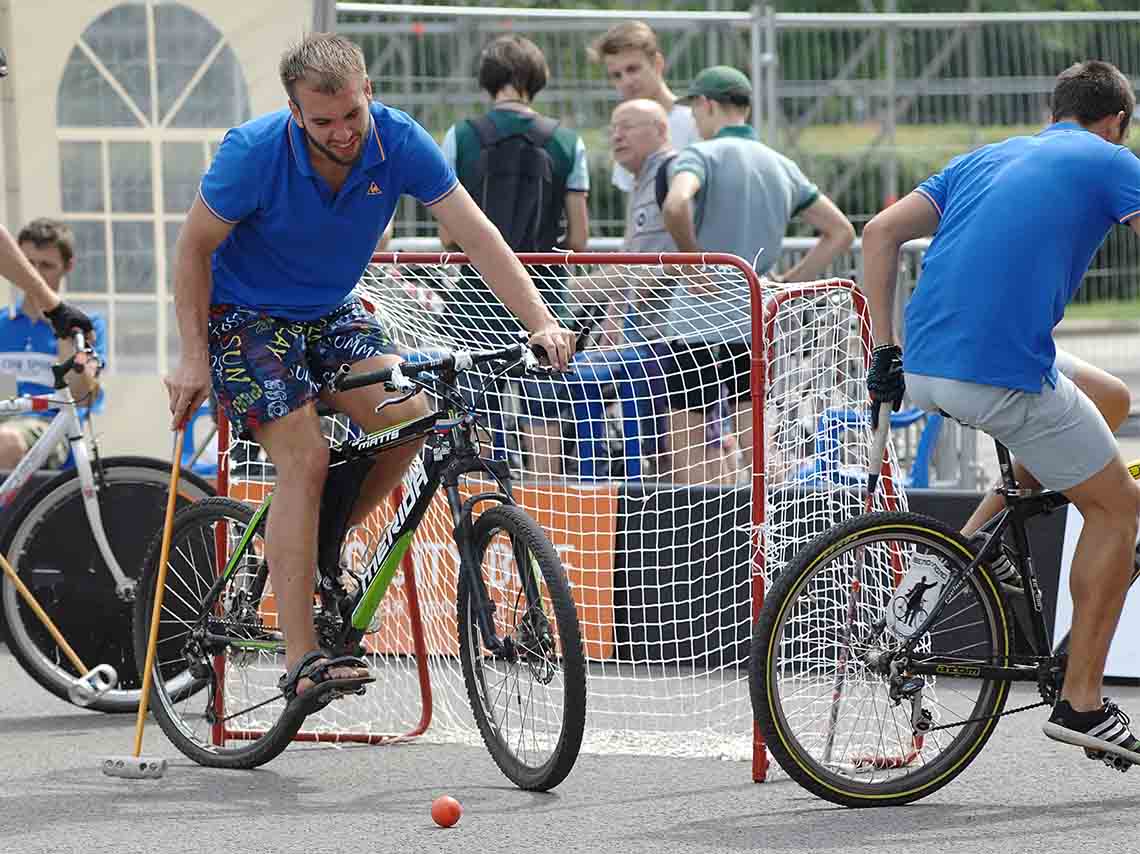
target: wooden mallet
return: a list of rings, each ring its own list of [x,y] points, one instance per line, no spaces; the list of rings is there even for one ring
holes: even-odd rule
[[[128,757],[108,757],[102,761],[102,771],[110,776],[128,779],[153,779],[162,777],[166,769],[166,759],[158,757],[145,757],[141,755],[144,726],[152,682],[152,674],[155,662],[157,641],[172,532],[173,517],[176,504],[180,470],[180,454],[185,428],[184,424],[176,431],[173,448],[170,486],[167,503],[148,639],[146,659],[143,674],[141,693],[137,716],[134,749],[133,755]]]
[[[117,674],[110,664],[101,664],[89,670],[64,637],[4,556],[0,553],[0,566],[24,601],[43,625],[65,656],[80,674],[71,684],[68,689],[68,695],[71,702],[80,706],[88,706],[117,684]]]

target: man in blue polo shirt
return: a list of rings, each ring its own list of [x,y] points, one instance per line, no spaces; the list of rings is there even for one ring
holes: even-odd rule
[[[1080,511],[1085,522],[1072,563],[1073,616],[1069,659],[1062,694],[1043,730],[1050,738],[1140,763],[1140,744],[1129,730],[1125,714],[1101,695],[1104,665],[1129,584],[1140,509],[1140,488],[1130,477],[1111,433],[1128,411],[1128,392],[1115,378],[1057,352],[1051,334],[1109,229],[1120,222],[1140,233],[1140,161],[1122,144],[1137,102],[1127,79],[1109,63],[1089,60],[1060,73],[1052,97],[1053,124],[1034,137],[1016,137],[960,156],[905,198],[878,215],[863,230],[864,290],[868,296],[876,345],[867,381],[875,411],[882,402],[898,408],[908,385],[912,402],[929,411],[940,410],[999,439],[1015,454],[1020,483],[1063,491]],[[903,358],[891,324],[899,249],[904,241],[933,233],[935,237],[924,259],[922,277],[906,311],[906,354]],[[1000,495],[984,501],[963,532],[969,535],[1001,506]]]
[[[360,658],[330,659],[317,648],[312,609],[316,561],[318,510],[328,462],[328,446],[320,430],[314,403],[323,400],[372,432],[427,412],[421,396],[375,413],[386,392],[376,386],[332,394],[328,384],[343,363],[358,374],[397,363],[390,334],[351,295],[402,193],[424,202],[481,271],[491,287],[532,333],[531,343],[544,347],[554,368],[566,370],[575,338],[555,320],[514,255],[458,182],[432,138],[407,114],[374,102],[361,50],[342,36],[312,33],[284,54],[279,70],[290,108],[252,120],[226,133],[176,243],[175,298],[182,352],[175,374],[167,380],[174,426],[182,423],[213,387],[223,412],[240,434],[251,436],[266,450],[276,469],[277,482],[266,535],[267,559],[287,647],[286,672],[280,684],[293,714],[306,715],[328,703],[335,693],[354,690],[372,680]],[[419,449],[407,446],[388,452],[367,477],[351,521],[361,519],[397,484]]]
[[[16,376],[19,395],[49,395],[55,393],[52,366],[73,354],[74,346],[70,340],[58,338],[52,326],[31,300],[25,299],[0,317],[0,374]],[[17,240],[19,248],[53,293],[59,293],[63,279],[74,267],[74,235],[66,223],[46,218],[39,218],[30,222],[19,232]],[[56,411],[47,411],[13,416],[0,420],[0,469],[13,469],[46,430]],[[84,373],[70,373],[66,379],[74,400],[92,409],[101,398],[94,362]],[[96,313],[90,316],[95,334],[95,348],[101,365],[106,365],[106,337],[104,319]],[[69,443],[65,440],[52,450],[45,467],[59,469],[69,457]]]

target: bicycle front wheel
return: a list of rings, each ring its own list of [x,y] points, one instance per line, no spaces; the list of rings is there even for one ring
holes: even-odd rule
[[[460,659],[469,698],[479,731],[494,761],[508,778],[522,789],[546,791],[560,783],[572,769],[581,745],[585,723],[586,693],[584,656],[576,610],[560,560],[544,531],[522,509],[501,504],[484,512],[474,525],[473,538],[481,579],[491,602],[490,617],[503,648],[497,651],[486,650],[478,624],[477,599],[472,580],[461,571],[457,600]]]
[[[141,685],[131,639],[131,604],[119,596],[115,582],[97,547],[84,506],[83,487],[76,469],[59,474],[19,506],[0,538],[0,546],[21,579],[87,667],[109,663],[118,674],[118,685],[100,696],[88,707],[102,712],[134,712],[138,706]],[[117,563],[129,577],[137,578],[153,530],[161,529],[170,479],[170,463],[139,457],[112,457],[102,461],[103,476],[97,492],[103,528]],[[68,690],[79,674],[5,574],[0,595],[10,648],[21,667],[47,691],[70,702]],[[214,494],[209,484],[189,471],[180,473],[178,507]]]
[[[269,761],[284,750],[300,728],[302,720],[282,714],[286,704],[276,681],[284,670],[284,641],[276,622],[275,604],[264,556],[264,524],[251,531],[254,514],[250,507],[227,498],[210,498],[182,510],[174,519],[158,632],[150,706],[159,725],[178,750],[198,764],[212,767],[249,769]],[[134,615],[135,652],[141,668],[145,663],[161,550],[161,532],[153,542],[145,565]],[[218,581],[228,565],[230,572]]]
[[[986,567],[978,567],[938,612],[928,632],[918,639],[912,658],[945,675],[913,675],[904,658],[896,675],[889,666],[903,639],[889,627],[901,625],[889,619],[900,583],[912,566],[937,568],[953,575],[973,558],[964,538],[936,520],[912,513],[872,513],[838,526],[813,542],[774,582],[755,625],[748,670],[754,717],[776,761],[800,785],[828,801],[851,807],[895,805],[918,800],[945,785],[968,766],[991,735],[1008,694],[1008,683],[971,676],[980,664],[1008,665],[1011,627],[1004,604]],[[917,619],[904,633],[922,625]]]

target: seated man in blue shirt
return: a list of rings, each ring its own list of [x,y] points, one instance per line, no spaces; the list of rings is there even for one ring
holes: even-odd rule
[[[0,374],[16,376],[20,395],[44,395],[53,393],[54,380],[50,367],[75,353],[73,343],[68,339],[57,338],[52,327],[32,300],[26,299],[12,310],[0,316]],[[74,239],[71,229],[64,223],[46,218],[39,218],[27,224],[19,233],[17,240],[20,250],[53,293],[58,293],[63,279],[74,267]],[[49,411],[8,417],[0,421],[0,469],[11,470],[47,429],[54,412]],[[69,373],[67,381],[75,401],[92,406],[99,397],[99,385],[93,362],[84,373]],[[90,316],[96,335],[95,345],[101,362],[105,362],[106,335],[103,320],[97,313]],[[65,439],[53,450],[46,467],[54,469],[61,467],[69,455],[68,443]]]
[[[1140,488],[1128,473],[1111,432],[1128,412],[1128,393],[1114,377],[1056,352],[1052,332],[1111,226],[1124,223],[1140,235],[1140,160],[1122,145],[1137,102],[1128,79],[1109,63],[1089,60],[1060,73],[1052,97],[1053,124],[1035,136],[1015,137],[962,155],[899,202],[877,215],[863,230],[864,290],[868,295],[875,346],[867,383],[873,401],[898,406],[909,386],[911,400],[927,411],[941,410],[962,423],[982,430],[1004,443],[1018,460],[1017,476],[1022,486],[1061,490],[1081,512],[1085,523],[1072,562],[1073,615],[1070,651],[1062,692],[1043,731],[1051,738],[1134,763],[1140,762],[1140,745],[1117,706],[1101,695],[1105,662],[1130,581],[1140,508]],[[904,359],[893,332],[892,311],[899,250],[903,242],[934,233],[919,283],[906,311],[907,349]],[[968,535],[1000,506],[1000,496],[986,500],[966,526]]]
[[[286,673],[280,683],[293,715],[306,715],[373,680],[360,658],[330,658],[318,648],[312,608],[317,558],[319,506],[330,454],[315,409],[319,398],[371,433],[427,413],[422,395],[375,412],[387,393],[378,385],[333,394],[329,384],[344,363],[357,373],[379,370],[399,362],[390,332],[352,294],[401,195],[408,193],[426,205],[483,274],[493,291],[531,332],[530,343],[544,347],[554,368],[566,371],[574,348],[575,334],[561,327],[496,229],[461,186],[431,136],[408,115],[374,101],[361,49],[335,34],[312,33],[284,54],[279,69],[289,108],[254,119],[226,133],[177,239],[174,284],[181,348],[179,364],[167,382],[174,427],[183,423],[213,387],[221,409],[239,434],[260,443],[275,466],[277,481],[266,533],[266,555],[286,645]],[[359,521],[398,484],[420,449],[418,445],[391,449],[369,473],[349,524]]]

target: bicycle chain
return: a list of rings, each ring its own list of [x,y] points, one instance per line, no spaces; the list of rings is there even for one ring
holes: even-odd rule
[[[919,735],[925,735],[928,733],[985,721],[998,718],[1043,706],[1049,705],[1048,701],[1044,700],[1036,703],[1004,711],[998,714],[978,717],[959,722],[934,726],[920,732]]]

